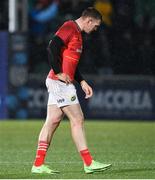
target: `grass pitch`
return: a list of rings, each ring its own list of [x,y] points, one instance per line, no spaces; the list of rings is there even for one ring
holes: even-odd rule
[[[61,173],[57,175],[37,175],[31,174],[30,170],[35,157],[38,135],[44,121],[0,121],[0,178],[14,179],[30,179],[72,179],[111,179],[115,178],[120,179],[155,179],[155,122],[139,122],[97,121],[86,121],[85,124],[87,138],[90,151],[95,159],[101,162],[112,163],[112,168],[101,173],[96,173],[88,175],[84,173],[81,159],[75,148],[74,144],[71,139],[69,122],[67,121],[62,122],[54,137],[53,142],[50,146],[46,160],[47,164],[56,169],[61,171]]]

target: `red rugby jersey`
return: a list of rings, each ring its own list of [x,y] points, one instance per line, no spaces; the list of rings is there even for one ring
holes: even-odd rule
[[[64,73],[69,75],[72,81],[74,80],[74,77],[76,69],[77,66],[82,52],[82,37],[81,32],[76,22],[69,20],[70,21],[66,21],[58,30],[55,35],[59,36],[63,41],[65,45],[62,49],[61,52],[60,57],[61,67],[61,71]],[[58,79],[55,75],[54,71],[51,69],[48,75],[49,78],[57,80]]]

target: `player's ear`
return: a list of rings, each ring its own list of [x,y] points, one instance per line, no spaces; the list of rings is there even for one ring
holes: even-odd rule
[[[87,19],[88,24],[91,23],[92,23],[92,19],[93,18],[89,17]]]

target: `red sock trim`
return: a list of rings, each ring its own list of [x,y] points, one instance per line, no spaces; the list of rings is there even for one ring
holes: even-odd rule
[[[47,150],[49,146],[49,144],[48,143],[43,141],[39,141],[38,144],[37,152],[36,153],[36,157],[34,163],[35,166],[42,166],[40,165],[44,164],[45,157],[47,152]]]
[[[86,149],[81,151],[80,150],[80,154],[82,158],[85,165],[89,166],[92,162],[92,157],[88,149]]]
[[[49,146],[49,143],[48,143],[44,141],[40,141],[39,140],[38,145],[42,145],[41,144]]]

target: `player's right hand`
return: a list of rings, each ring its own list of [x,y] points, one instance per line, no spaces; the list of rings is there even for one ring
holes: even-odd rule
[[[71,83],[71,79],[70,79],[69,75],[68,75],[64,73],[59,73],[55,76],[57,76],[59,80],[63,81],[67,84],[70,84]]]

